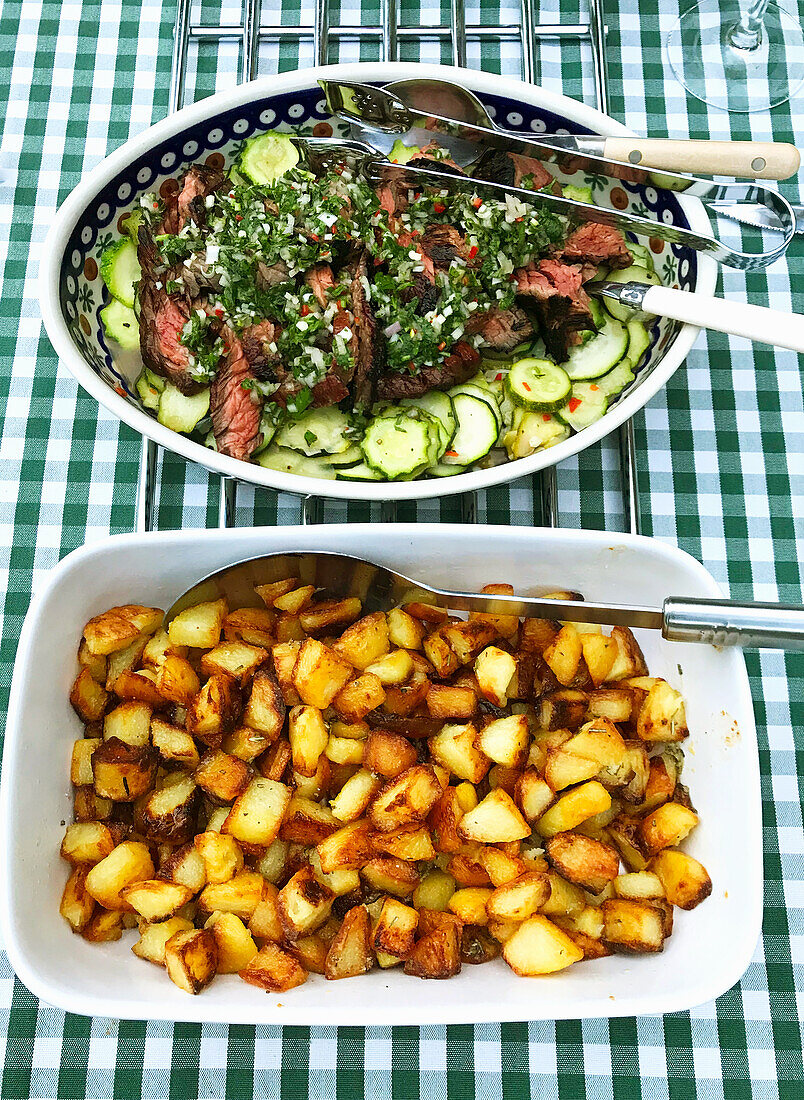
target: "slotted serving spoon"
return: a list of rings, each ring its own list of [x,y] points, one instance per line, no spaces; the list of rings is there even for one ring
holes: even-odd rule
[[[482,595],[438,589],[384,567],[353,556],[329,552],[290,551],[246,560],[211,574],[187,590],[167,611],[164,622],[165,628],[183,609],[225,596],[231,608],[264,607],[254,586],[294,576],[301,585],[315,585],[322,597],[336,599],[355,596],[361,599],[363,615],[419,600],[452,611],[470,611],[659,630],[666,640],[748,648],[804,649],[804,606],[668,597],[661,607],[612,605],[520,595]]]

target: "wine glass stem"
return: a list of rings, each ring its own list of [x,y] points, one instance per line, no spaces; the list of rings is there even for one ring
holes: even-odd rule
[[[732,26],[728,33],[729,43],[736,49],[743,51],[752,51],[758,48],[762,41],[765,14],[770,0],[754,0],[744,9],[740,21]]]

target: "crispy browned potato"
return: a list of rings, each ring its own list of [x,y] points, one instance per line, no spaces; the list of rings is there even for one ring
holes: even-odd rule
[[[91,762],[96,794],[116,802],[133,802],[148,791],[153,784],[158,762],[158,754],[151,745],[135,746],[129,745],[117,738],[111,738],[102,742],[92,753]]]
[[[662,951],[666,936],[663,913],[653,903],[621,899],[611,899],[603,903],[602,910],[604,921],[604,941],[612,950],[636,953],[648,953]]]
[[[665,848],[650,862],[650,869],[660,880],[667,900],[682,909],[691,910],[711,895],[712,881],[707,871],[701,863],[686,853],[670,848]]]
[[[442,788],[431,765],[417,765],[410,768],[384,786],[370,804],[369,815],[373,826],[377,831],[385,833],[399,830],[422,822],[441,796]]]
[[[148,847],[144,843],[133,841],[124,841],[115,847],[111,853],[92,867],[86,878],[86,890],[104,909],[129,911],[133,910],[123,896],[124,888],[132,884],[153,877],[155,870]]]
[[[375,730],[370,732],[366,742],[363,763],[364,768],[380,777],[394,778],[415,764],[417,759],[417,752],[414,746],[403,736],[382,730]]]
[[[307,972],[293,955],[276,944],[270,942],[263,945],[247,966],[240,971],[240,977],[248,983],[270,992],[285,992],[307,981]]]
[[[195,737],[211,748],[219,746],[225,734],[235,728],[242,714],[242,701],[239,689],[234,680],[224,674],[212,674],[187,710],[186,729]]]
[[[575,833],[563,832],[548,838],[545,842],[545,853],[549,862],[563,878],[580,885],[591,893],[598,894],[617,877],[619,870],[619,855],[613,848],[587,836]]]
[[[457,925],[447,925],[433,930],[418,940],[404,966],[405,973],[416,977],[434,979],[445,979],[459,973],[461,968],[461,936]]]
[[[77,677],[70,692],[70,702],[73,708],[81,719],[86,722],[96,721],[102,717],[108,704],[109,696],[103,686],[94,679],[88,668],[83,667]]]
[[[186,707],[190,705],[200,690],[200,681],[192,665],[184,657],[168,654],[157,667],[155,686],[160,695],[166,700]]]
[[[74,867],[68,879],[63,892],[60,907],[60,913],[68,923],[75,934],[83,932],[89,923],[95,910],[95,900],[86,887],[86,880],[89,869],[85,864]]]
[[[179,845],[189,842],[194,836],[196,825],[195,818],[198,802],[198,790],[194,779],[181,773],[174,773],[166,778],[162,786],[153,790],[138,801],[135,807],[134,822],[136,830],[147,839]]]
[[[374,964],[374,956],[371,948],[370,935],[370,919],[365,906],[359,905],[350,909],[345,916],[340,929],[331,942],[326,957],[324,972],[327,979],[332,980],[357,976],[368,972]]]
[[[210,931],[202,929],[194,929],[190,931],[178,931],[165,943],[165,964],[168,975],[175,984],[190,994],[198,994],[212,981],[217,970],[218,958],[216,940]]]
[[[286,939],[292,941],[313,932],[325,922],[328,917],[335,895],[329,887],[317,879],[311,867],[307,866],[296,873],[279,892],[277,902],[279,915]]]

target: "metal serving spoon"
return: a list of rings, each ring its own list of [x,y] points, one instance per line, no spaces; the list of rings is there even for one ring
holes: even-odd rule
[[[299,585],[315,585],[322,597],[336,599],[356,596],[362,601],[363,614],[388,610],[402,603],[421,601],[455,611],[470,611],[660,630],[666,640],[748,648],[769,648],[804,650],[804,606],[669,597],[661,607],[613,605],[525,596],[481,595],[438,589],[363,559],[339,553],[300,551],[269,555],[247,560],[211,574],[185,592],[167,611],[164,621],[165,628],[183,609],[225,596],[231,608],[264,607],[254,587],[290,577],[298,578]]]
[[[801,164],[800,152],[794,145],[780,142],[728,141],[577,135],[540,133],[537,139],[544,144],[567,151],[592,154],[613,161],[652,169],[747,178],[783,180],[795,175]],[[496,131],[509,137],[519,137],[523,135],[508,132],[498,125],[478,97],[468,89],[451,82],[428,78],[408,78],[384,86],[409,107],[430,114],[434,113]],[[446,137],[446,148],[454,140],[460,157],[467,154],[466,144]],[[453,152],[453,157],[459,165],[461,161]]]

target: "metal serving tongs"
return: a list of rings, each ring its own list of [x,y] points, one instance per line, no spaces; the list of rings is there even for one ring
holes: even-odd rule
[[[363,143],[363,148],[374,153],[373,174],[377,180],[394,178],[421,179],[422,185],[437,186],[454,191],[471,190],[498,198],[508,193],[532,204],[537,193],[539,203],[580,221],[614,225],[621,229],[683,245],[708,254],[725,265],[747,271],[764,269],[785,253],[796,232],[796,219],[788,201],[776,191],[754,182],[719,184],[684,174],[652,171],[634,164],[613,161],[580,148],[564,149],[505,131],[484,127],[412,108],[391,91],[356,82],[323,79],[319,81],[331,113],[373,132],[401,135],[417,129],[445,135],[480,146],[528,156],[568,172],[581,170],[630,183],[680,192],[699,199],[710,214],[738,221],[741,205],[767,210],[781,236],[767,249],[753,253],[742,251],[713,236],[708,236],[634,214],[627,214],[544,192],[536,192],[449,174],[443,171],[390,164],[382,153]],[[364,170],[373,171],[367,161]]]
[[[254,586],[294,576],[301,585],[313,585],[324,598],[359,597],[363,614],[388,610],[400,604],[420,600],[451,611],[463,611],[660,630],[666,640],[748,648],[774,648],[804,651],[804,606],[669,597],[661,607],[613,605],[518,595],[484,595],[437,589],[384,567],[350,555],[329,552],[291,551],[242,561],[210,575],[186,591],[167,611],[164,621],[165,628],[181,611],[205,601],[225,597],[231,609],[263,605]]]

